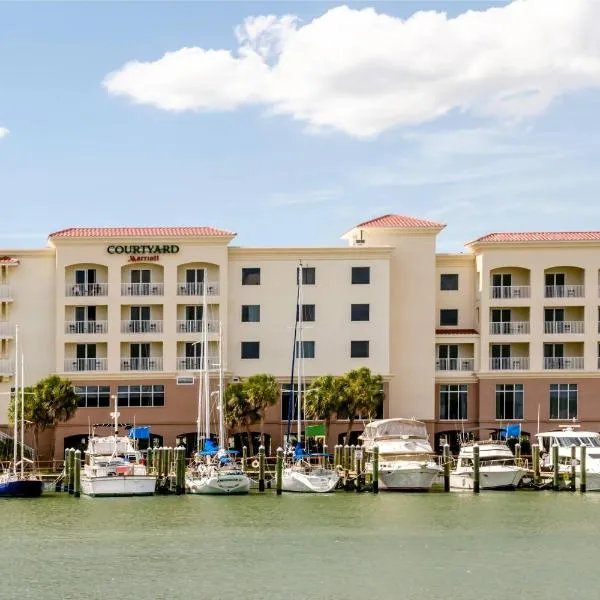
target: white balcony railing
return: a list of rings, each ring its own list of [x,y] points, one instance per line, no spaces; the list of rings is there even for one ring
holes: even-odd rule
[[[107,333],[108,327],[108,322],[105,320],[98,321],[94,320],[89,320],[85,321],[69,321],[65,322],[65,334],[102,334]]]
[[[8,300],[12,299],[12,297],[11,290],[9,286],[5,284],[0,284],[0,300]]]
[[[530,286],[490,286],[490,298],[495,299],[530,298]]]
[[[511,371],[515,370],[520,371],[529,369],[529,357],[505,357],[501,358],[490,358],[490,370]]]
[[[80,358],[78,359],[65,359],[65,372],[97,371],[105,371],[107,368],[107,358]]]
[[[436,371],[474,371],[474,358],[452,358],[448,359],[436,359]]]
[[[201,282],[197,283],[179,282],[177,284],[177,294],[183,296],[201,296],[205,294],[209,296],[214,296],[219,294],[219,286],[218,282]]]
[[[546,334],[584,334],[584,321],[546,321],[544,327]]]
[[[121,296],[162,296],[164,292],[164,284],[160,282],[155,283],[121,283]]]
[[[507,335],[530,334],[530,325],[529,321],[513,321],[509,322],[490,322],[490,335]]]
[[[14,325],[11,323],[3,321],[1,321],[0,324],[0,337],[2,338],[13,337],[14,335]]]
[[[544,369],[559,370],[580,370],[584,368],[584,357],[544,357]]]
[[[69,297],[80,296],[86,297],[105,296],[108,294],[108,283],[67,283],[65,287],[65,295]]]
[[[179,357],[177,360],[177,369],[180,371],[198,371],[203,369],[203,358],[199,357]],[[218,368],[218,355],[209,353],[207,357],[208,369]]]
[[[137,358],[134,357],[130,358],[121,358],[121,371],[162,371],[163,367],[163,359],[159,357]]]
[[[203,322],[199,320],[177,320],[177,333],[203,333]],[[208,333],[218,333],[219,329],[219,320],[206,320],[206,328]]]
[[[581,298],[585,296],[585,285],[563,285],[561,286],[545,286],[545,298]]]
[[[0,375],[9,375],[13,374],[13,363],[12,359],[8,358],[1,358],[0,361]]]
[[[121,333],[159,333],[163,332],[163,320],[121,320]]]

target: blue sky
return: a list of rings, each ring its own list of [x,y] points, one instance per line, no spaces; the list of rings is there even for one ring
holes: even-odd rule
[[[239,245],[331,245],[353,224],[389,211],[440,220],[449,225],[439,238],[439,250],[460,250],[463,243],[488,231],[600,229],[600,45],[592,26],[600,3],[529,0],[533,8],[512,8],[503,3],[383,2],[342,5],[313,2],[190,2],[0,3],[0,129],[0,173],[0,248],[42,246],[49,231],[77,225],[210,225],[236,230]],[[246,18],[271,14],[278,19],[251,21],[241,42],[234,31]],[[180,50],[185,47],[231,51],[233,58],[199,51],[189,56]],[[280,19],[295,14],[297,22]],[[127,69],[130,60],[143,64]]]

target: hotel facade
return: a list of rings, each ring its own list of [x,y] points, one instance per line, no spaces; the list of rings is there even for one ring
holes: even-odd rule
[[[268,410],[265,429],[272,449],[281,444],[286,428],[296,300],[296,268],[303,264],[304,366],[306,381],[323,374],[338,375],[364,365],[384,378],[385,399],[381,417],[415,417],[427,423],[433,440],[468,429],[490,430],[520,421],[524,433],[542,431],[575,420],[591,430],[600,430],[600,232],[544,233],[491,233],[467,244],[465,253],[436,254],[436,237],[445,225],[413,217],[386,215],[357,225],[343,236],[348,246],[288,248],[234,247],[235,233],[210,227],[107,228],[70,228],[51,234],[46,249],[0,250],[0,427],[8,429],[7,406],[15,375],[15,328],[17,324],[25,360],[25,384],[30,385],[53,372],[71,380],[80,397],[80,407],[72,420],[47,433],[43,453],[53,448],[58,459],[66,447],[82,446],[90,424],[107,422],[116,395],[122,422],[151,426],[154,444],[195,446],[203,313],[206,309],[208,363],[217,366],[221,352],[226,384],[259,373],[272,373],[281,384],[281,403]],[[348,423],[339,420],[331,428],[328,445],[341,442]],[[357,422],[353,439],[364,426]]]

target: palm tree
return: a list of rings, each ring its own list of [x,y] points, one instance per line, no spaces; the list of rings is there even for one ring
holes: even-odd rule
[[[343,394],[343,380],[328,374],[314,379],[306,392],[305,399],[306,416],[311,419],[324,421],[325,431],[325,442],[327,444],[330,425],[334,417],[337,413],[340,407],[340,400]]]
[[[247,434],[250,457],[254,454],[252,439],[250,429],[251,425],[259,419],[259,415],[250,402],[247,395],[244,383],[234,383],[227,386],[224,396],[225,406],[225,414],[224,418],[226,426],[229,430],[243,428]]]
[[[259,416],[260,422],[260,435],[261,445],[264,445],[264,424],[266,409],[270,406],[275,405],[279,399],[279,386],[274,376],[269,374],[255,374],[247,379],[244,383],[245,392],[248,398],[250,403]]]

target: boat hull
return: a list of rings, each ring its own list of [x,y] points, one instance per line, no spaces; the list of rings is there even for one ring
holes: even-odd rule
[[[326,471],[322,474],[316,473],[306,473],[289,468],[284,470],[282,480],[282,490],[286,492],[311,493],[328,493],[334,491],[339,481],[339,476],[337,472],[333,471]]]
[[[156,477],[139,475],[135,476],[111,476],[89,477],[81,475],[81,492],[85,495],[93,497],[128,496],[148,496],[154,494],[156,486]]]
[[[520,483],[526,471],[519,467],[489,468],[483,467],[480,471],[480,490],[504,490],[515,489]],[[472,490],[474,486],[472,470],[465,470],[460,472],[452,472],[450,475],[450,487],[454,489],[464,489]]]
[[[44,485],[42,480],[34,479],[19,479],[0,483],[0,497],[25,497],[29,498],[40,497],[42,494]]]
[[[242,474],[218,474],[214,475],[202,476],[197,478],[191,477],[186,478],[186,491],[191,494],[208,495],[237,495],[248,494],[250,487],[250,481],[248,477]]]
[[[441,471],[437,465],[425,466],[407,466],[399,465],[388,466],[382,465],[380,468],[378,481],[380,490],[395,491],[426,491],[431,489],[434,481]]]

